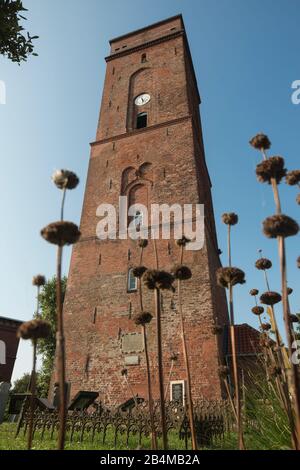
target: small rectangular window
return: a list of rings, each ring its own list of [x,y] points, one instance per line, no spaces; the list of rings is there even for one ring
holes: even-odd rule
[[[179,381],[171,381],[170,384],[170,400],[173,401],[180,403],[185,404],[185,383],[184,379]]]
[[[137,279],[133,274],[133,269],[129,269],[128,273],[127,288],[128,292],[135,292],[137,289]]]
[[[147,127],[147,113],[141,113],[137,115],[136,129],[139,129]]]

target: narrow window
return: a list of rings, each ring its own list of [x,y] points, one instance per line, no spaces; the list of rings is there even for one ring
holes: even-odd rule
[[[141,63],[143,63],[147,62],[147,57],[145,53],[143,55],[142,53],[141,59]]]
[[[95,307],[93,315],[93,324],[96,324],[97,314],[97,307]]]
[[[137,211],[133,217],[134,226],[137,228],[140,228],[143,224],[143,213],[142,213],[139,211]]]
[[[133,268],[129,269],[128,273],[127,288],[128,292],[135,292],[137,289],[137,279],[133,274]]]
[[[177,402],[184,405],[185,403],[185,383],[182,379],[181,381],[171,381],[170,384],[170,400],[173,401]]]
[[[1,365],[5,365],[6,363],[6,345],[4,341],[0,340],[0,363]]]
[[[86,358],[85,369],[85,374],[88,375],[89,373],[90,357],[89,353]]]
[[[144,113],[140,113],[137,115],[136,128],[137,129],[139,129],[147,127],[147,113],[143,112]]]

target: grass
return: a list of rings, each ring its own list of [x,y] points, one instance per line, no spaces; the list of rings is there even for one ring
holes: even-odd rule
[[[117,446],[114,446],[114,437],[113,433],[108,431],[105,444],[101,442],[102,436],[96,436],[95,441],[92,443],[90,437],[85,436],[84,442],[80,442],[80,438],[79,433],[73,435],[73,442],[66,440],[66,450],[126,450],[150,449],[150,438],[143,438],[141,448],[138,444],[138,438],[132,435],[129,440],[129,446],[126,448],[126,435],[119,436]],[[26,438],[22,429],[18,437],[15,437],[16,428],[16,424],[3,423],[0,427],[0,450],[26,450],[27,444]],[[34,437],[33,446],[33,450],[55,450],[57,445],[56,437],[51,440],[49,434],[45,433],[43,440],[40,433],[36,433]],[[236,448],[236,435],[230,434],[222,441],[218,445],[216,444],[210,449],[214,450],[223,449],[227,450]],[[169,434],[169,448],[172,450],[185,450],[185,444],[183,440],[180,440],[176,432]],[[189,440],[188,446],[191,450],[191,444]]]
[[[65,449],[69,450],[125,450],[130,449],[135,450],[139,448],[137,436],[131,436],[129,440],[129,446],[126,448],[126,436],[122,435],[118,437],[117,446],[114,445],[114,433],[108,431],[105,444],[101,443],[102,435],[96,436],[94,442],[91,442],[91,438],[85,435],[84,442],[80,442],[80,437],[79,433],[74,433],[73,442],[70,442],[67,438]],[[5,424],[0,425],[0,450],[25,450],[27,445],[23,430],[22,429],[17,438],[15,436],[16,428],[16,424],[3,423]],[[55,450],[57,445],[56,437],[51,440],[49,434],[45,433],[43,440],[40,433],[36,433],[34,437],[33,446],[33,450]],[[169,444],[171,449],[177,450],[185,449],[184,441],[180,440],[177,433],[170,433]],[[142,449],[150,449],[150,439],[146,438],[142,438]]]

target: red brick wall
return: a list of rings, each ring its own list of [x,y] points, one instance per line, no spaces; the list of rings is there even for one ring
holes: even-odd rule
[[[144,186],[136,192],[136,202],[168,204],[205,203],[206,218],[205,245],[202,251],[186,251],[185,262],[192,268],[193,278],[185,283],[183,289],[184,310],[192,377],[192,391],[195,398],[203,396],[210,398],[220,397],[221,391],[217,370],[219,350],[217,339],[210,330],[216,317],[222,323],[227,322],[227,307],[224,291],[215,285],[215,271],[220,265],[218,254],[208,172],[205,163],[198,108],[199,100],[185,36],[181,34],[132,53],[125,52],[108,61],[97,138],[92,148],[81,222],[82,240],[73,249],[64,309],[65,318],[68,380],[72,383],[71,396],[81,389],[99,391],[101,398],[110,403],[123,403],[130,395],[121,376],[125,358],[121,346],[122,335],[140,331],[130,318],[139,310],[137,293],[127,293],[127,269],[139,263],[139,253],[133,240],[100,241],[95,239],[97,222],[96,209],[102,203],[111,203],[117,206],[120,193],[128,194],[136,183]],[[162,321],[165,376],[166,382],[169,375],[171,353],[178,353],[179,357],[170,380],[184,380],[185,376],[181,344],[177,294],[164,293]],[[152,98],[145,108],[149,114],[149,128],[140,130],[132,130],[133,98],[141,92],[149,93]],[[136,394],[146,397],[146,376],[144,353],[139,352],[140,365],[128,366],[129,380]],[[161,268],[169,270],[179,260],[179,250],[174,241],[158,241],[159,262]],[[158,396],[155,326],[154,319],[148,330],[149,344],[155,395]],[[144,264],[148,267],[156,267],[152,243],[144,252]],[[144,178],[135,180],[134,170],[146,162],[151,163]],[[144,288],[145,308],[153,312],[153,296]],[[159,27],[142,33],[142,40],[148,39],[155,33],[156,39],[160,35]],[[139,32],[138,37],[130,36],[133,45],[141,41]],[[147,55],[147,64],[141,64],[141,55],[144,51]],[[161,28],[173,27],[173,19],[168,26],[165,22]],[[181,19],[174,22],[181,25]]]

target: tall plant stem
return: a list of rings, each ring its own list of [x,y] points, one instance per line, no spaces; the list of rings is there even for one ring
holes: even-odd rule
[[[277,236],[279,255],[281,278],[282,301],[283,307],[283,314],[288,347],[289,356],[291,371],[291,378],[290,382],[291,394],[293,398],[293,404],[295,419],[296,445],[296,449],[300,451],[300,397],[299,378],[297,365],[292,362],[292,349],[293,335],[289,317],[289,311],[287,287],[287,272],[286,261],[285,242],[284,237]],[[281,214],[281,206],[277,182],[275,178],[272,178],[271,181],[277,216]],[[266,161],[267,157],[266,152],[262,149],[263,157]],[[292,436],[293,434],[293,428],[292,430]]]
[[[157,271],[159,268],[158,253],[157,248],[157,244],[155,239],[153,239],[154,254],[155,256],[155,264]]]
[[[191,379],[189,363],[185,333],[184,321],[182,305],[181,282],[182,281],[178,280],[178,291],[179,307],[181,327],[181,333],[183,353],[184,360],[185,364],[187,383],[187,392],[188,410],[190,426],[192,442],[192,449],[197,451],[197,443],[195,427],[194,416],[193,404],[191,388]]]
[[[65,377],[65,342],[64,333],[63,316],[62,293],[61,283],[62,261],[62,255],[63,247],[59,245],[57,253],[56,299],[57,305],[57,366],[58,372],[59,394],[59,425],[58,448],[60,450],[64,450],[66,426],[66,400]]]
[[[154,290],[155,311],[156,315],[156,323],[157,345],[158,368],[159,380],[159,392],[160,400],[161,422],[162,429],[163,449],[165,450],[169,449],[168,448],[167,429],[166,422],[165,406],[164,395],[164,387],[163,364],[162,348],[161,325],[161,308],[160,291],[157,287]]]
[[[37,286],[37,302],[36,313],[36,317],[39,317],[39,304],[40,290],[40,286]]]
[[[174,362],[172,359],[171,364],[171,365],[169,373],[168,380],[167,384],[165,388],[165,401],[169,400],[168,399],[169,388],[169,384],[171,380],[173,370],[174,366]]]
[[[239,450],[245,450],[245,446],[244,442],[243,433],[242,418],[241,413],[240,390],[240,385],[238,369],[237,356],[236,348],[235,331],[234,317],[233,298],[233,289],[231,283],[229,286],[229,299],[230,321],[230,334],[232,351],[233,373],[234,377],[235,399],[236,404],[235,406],[236,410],[236,414],[238,433],[238,440]]]
[[[231,227],[232,226],[228,225],[228,238],[227,242],[228,254],[228,260],[229,264],[228,264],[230,268],[232,266],[231,259]]]
[[[154,414],[153,400],[152,389],[151,377],[150,362],[148,350],[147,335],[146,330],[146,326],[142,324],[142,330],[144,346],[146,365],[147,379],[148,399],[149,413],[150,417],[151,437],[151,442],[152,446],[151,446],[153,450],[157,450],[157,439],[155,427]],[[140,277],[138,280],[139,299],[140,303],[140,309],[143,313],[143,304],[142,283]],[[142,265],[143,255],[143,246],[140,252],[140,266]]]
[[[300,394],[299,381],[298,368],[297,364],[293,364],[292,357],[293,353],[292,350],[293,336],[290,323],[288,303],[287,284],[286,264],[285,241],[283,237],[278,237],[278,243],[280,263],[281,276],[282,296],[284,319],[285,328],[288,346],[291,370],[291,391],[293,399],[294,408],[297,439],[297,450],[300,450]]]
[[[66,188],[64,188],[63,191],[61,206],[61,221],[63,221],[64,215],[64,209],[66,194]]]
[[[135,393],[128,379],[127,374],[124,376],[127,387],[129,391],[132,396],[136,407],[138,406],[137,398]]]
[[[29,419],[29,426],[28,435],[27,448],[29,451],[32,447],[33,433],[34,409],[35,407],[36,387],[36,357],[37,345],[37,341],[35,338],[32,343],[33,343],[33,363],[30,384],[30,389],[31,393],[30,398]]]
[[[291,371],[291,392],[293,399],[295,418],[295,425],[297,437],[297,450],[300,450],[300,394],[298,368],[297,365],[292,362],[292,351],[293,335],[289,315],[289,309],[287,287],[287,269],[286,260],[285,241],[284,237],[277,237],[279,254],[281,278],[282,301],[283,307],[283,312],[285,328],[287,340]],[[277,215],[281,214],[281,206],[277,183],[275,179],[271,178],[272,186]]]
[[[155,427],[154,414],[153,404],[152,389],[151,381],[150,362],[149,358],[147,341],[146,328],[144,324],[142,328],[144,344],[145,356],[146,360],[147,376],[148,400],[149,406],[150,424],[151,428],[151,438],[152,448],[153,450],[157,450],[157,439]]]

